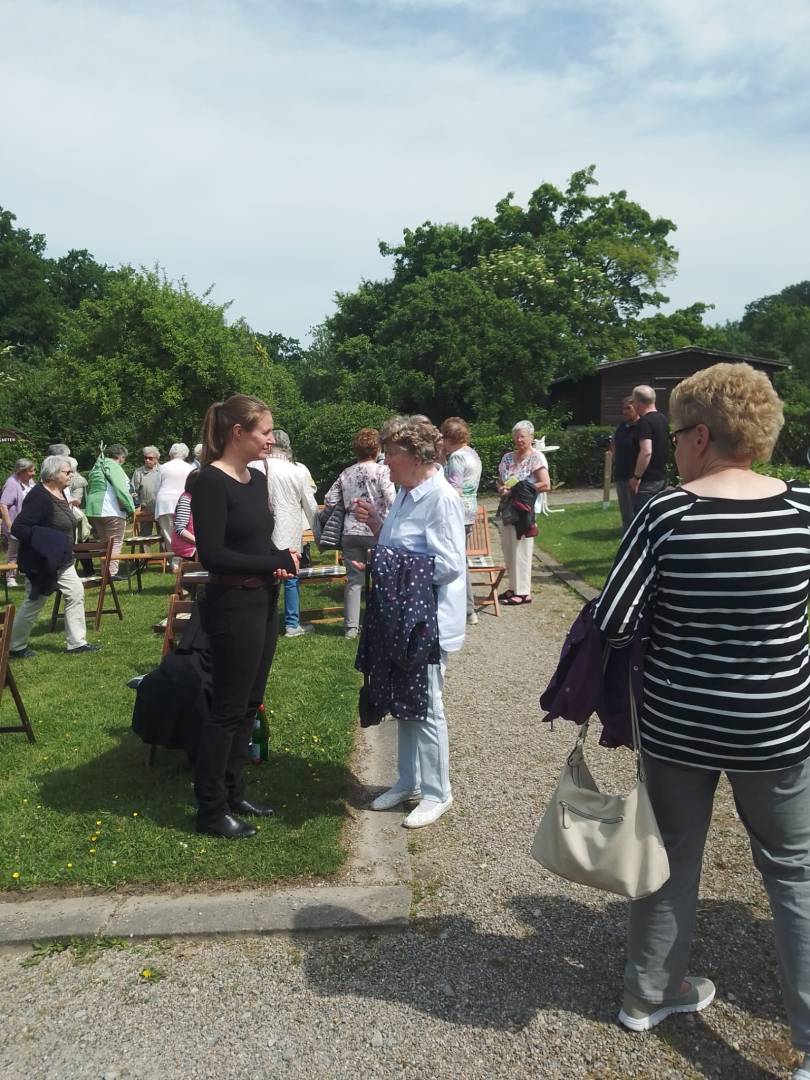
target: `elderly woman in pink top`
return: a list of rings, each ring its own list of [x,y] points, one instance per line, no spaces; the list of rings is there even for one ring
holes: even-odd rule
[[[0,496],[0,516],[2,520],[2,534],[7,544],[7,558],[10,563],[16,562],[19,542],[10,532],[12,523],[18,514],[26,495],[34,487],[35,464],[28,458],[19,458],[15,465],[14,473],[7,478]],[[13,587],[17,586],[16,576],[9,572],[6,585]]]
[[[386,466],[377,462],[380,450],[379,434],[374,428],[362,428],[353,438],[353,449],[358,461],[342,472],[326,494],[324,501],[326,507],[332,507],[342,501],[345,511],[342,546],[347,573],[344,602],[345,638],[357,639],[364,574],[354,563],[366,564],[368,552],[376,543],[376,538],[369,526],[358,518],[354,511],[359,498],[371,503],[380,522],[384,520],[394,500],[396,493]]]

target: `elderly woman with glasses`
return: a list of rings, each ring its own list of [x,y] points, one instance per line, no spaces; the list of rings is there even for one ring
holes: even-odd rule
[[[74,471],[69,458],[59,455],[45,457],[41,467],[40,480],[29,493],[12,526],[12,533],[19,542],[18,566],[27,576],[25,599],[14,619],[10,652],[12,659],[29,659],[37,654],[28,645],[31,629],[48,596],[57,589],[62,593],[65,603],[65,629],[68,653],[72,655],[96,651],[100,646],[88,644],[86,637],[84,588],[74,566],[73,550],[75,518],[65,493]]]
[[[508,506],[515,486],[525,481],[535,491],[530,500],[533,508],[537,494],[550,490],[551,486],[546,456],[534,448],[534,426],[526,419],[515,424],[512,431],[515,450],[505,454],[500,463],[497,490],[502,497],[501,514]],[[515,524],[502,519],[501,542],[509,579],[509,588],[500,597],[501,601],[509,605],[531,604],[531,573],[536,527],[519,537]]]
[[[354,511],[358,519],[368,525],[379,545],[415,556],[429,556],[432,562],[432,579],[438,627],[439,663],[427,663],[427,709],[424,718],[398,719],[398,775],[393,786],[370,803],[372,810],[388,810],[409,802],[418,802],[402,823],[406,828],[420,828],[436,822],[453,804],[449,772],[449,742],[442,697],[448,655],[463,647],[466,621],[466,542],[461,501],[446,479],[441,464],[442,435],[425,416],[395,416],[385,423],[380,436],[391,479],[400,489],[383,521],[373,501],[357,498]],[[394,584],[397,604],[415,604],[404,574]],[[358,559],[355,566],[362,569],[364,564]]]
[[[796,1080],[810,1080],[810,663],[807,610],[810,587],[810,486],[753,472],[752,462],[769,460],[783,422],[782,405],[766,375],[742,363],[715,365],[683,380],[672,392],[670,408],[680,486],[651,497],[629,527],[594,613],[595,624],[613,646],[624,646],[637,633],[642,615],[649,618],[639,730],[649,792],[669,858],[671,878],[656,894],[631,902],[624,999],[618,1020],[633,1031],[646,1031],[674,1012],[696,1012],[710,1005],[716,991],[709,979],[687,975],[704,847],[719,777],[725,772],[772,909],[782,995],[794,1044],[806,1054]]]

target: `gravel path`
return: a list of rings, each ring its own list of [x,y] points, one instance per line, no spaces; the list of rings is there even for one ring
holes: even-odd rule
[[[536,866],[526,854],[542,806],[553,788],[572,738],[572,727],[562,724],[553,732],[541,724],[536,699],[556,663],[562,638],[581,604],[572,591],[537,571],[538,594],[531,608],[506,609],[501,619],[482,615],[462,654],[452,659],[446,686],[455,806],[437,825],[412,836],[416,902],[413,925],[400,934],[193,939],[140,943],[118,950],[97,950],[84,960],[71,950],[24,969],[30,948],[0,951],[0,1077],[31,1080],[229,1078],[404,1078],[408,1080],[511,1078],[673,1078],[709,1076],[739,1079],[788,1076],[792,1058],[777,989],[768,910],[726,788],[722,787],[707,855],[693,969],[717,980],[719,1000],[698,1018],[673,1018],[647,1036],[632,1036],[613,1022],[620,998],[626,904],[556,880]],[[593,742],[594,772],[610,786],[628,783],[628,753],[600,751]],[[163,978],[143,979],[146,966]]]

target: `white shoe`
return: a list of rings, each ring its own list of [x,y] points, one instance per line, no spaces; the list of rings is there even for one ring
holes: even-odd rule
[[[344,635],[345,639],[349,640],[353,640],[358,638],[359,632],[358,628],[351,628],[346,630]]]
[[[478,614],[474,611],[467,615],[467,625],[478,625],[479,621]]]
[[[411,801],[420,797],[420,791],[405,791],[396,788],[392,788],[378,796],[369,804],[369,808],[376,811],[390,809],[400,805],[405,802]]]
[[[294,628],[287,628],[285,632],[285,636],[290,637],[298,637],[313,633],[315,629],[314,625],[310,624],[300,624]]]
[[[445,802],[423,799],[415,809],[403,820],[403,826],[407,828],[420,828],[431,824],[440,818],[452,805],[453,799],[452,794]]]
[[[8,588],[14,588],[18,587],[18,583],[16,577],[12,576],[13,575],[8,575],[6,579],[6,584]]]
[[[804,1057],[802,1064],[793,1072],[792,1076],[793,1080],[810,1080],[810,1053],[806,1053]]]

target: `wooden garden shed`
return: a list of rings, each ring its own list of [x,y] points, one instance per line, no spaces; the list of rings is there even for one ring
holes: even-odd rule
[[[570,412],[572,425],[599,424],[614,427],[622,418],[621,409],[622,399],[632,392],[634,386],[646,383],[656,390],[658,410],[668,414],[669,396],[674,386],[689,375],[719,362],[745,362],[773,377],[775,373],[788,367],[789,362],[759,357],[752,357],[693,346],[673,350],[645,353],[629,358],[600,365],[596,370],[576,380],[570,376],[559,378],[552,383],[548,395],[549,405],[561,405]]]

